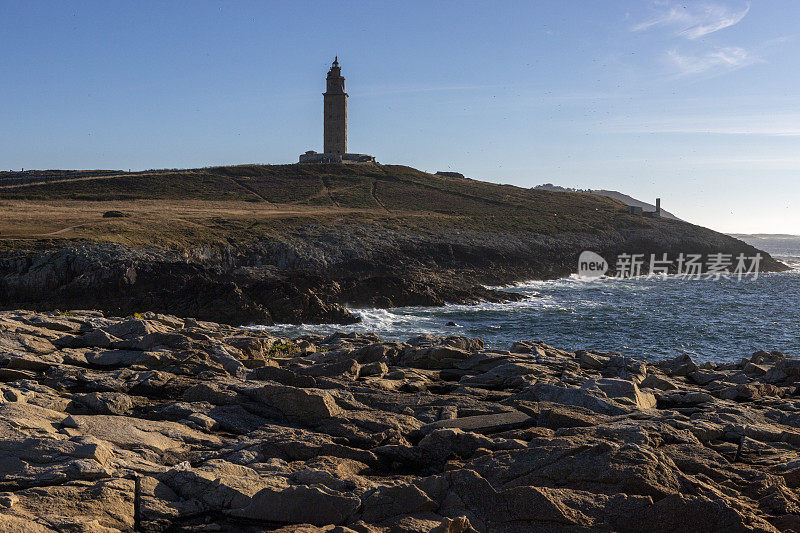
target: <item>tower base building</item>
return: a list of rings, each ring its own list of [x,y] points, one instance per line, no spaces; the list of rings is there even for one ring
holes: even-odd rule
[[[348,153],[344,154],[320,153],[313,151],[307,151],[307,152],[299,156],[299,163],[365,163],[376,162],[375,157],[371,155],[363,154],[356,154]]]

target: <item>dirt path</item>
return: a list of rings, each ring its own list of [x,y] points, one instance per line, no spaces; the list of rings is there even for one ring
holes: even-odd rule
[[[230,178],[232,182],[241,187],[265,202],[270,206],[277,209],[277,206],[259,193],[250,186],[240,182],[233,178]]]
[[[32,181],[24,183],[19,183],[7,185],[0,185],[0,190],[5,189],[11,189],[63,183],[85,181],[108,179],[136,176],[150,176],[155,174],[162,175],[174,174],[177,172],[155,173],[148,173],[143,173],[108,174],[96,176],[76,177],[60,179],[46,180]],[[189,171],[181,171],[185,173]]]
[[[372,196],[375,200],[382,208],[388,212],[389,210],[383,203],[377,195],[376,188],[377,190],[377,180],[373,180],[372,186],[371,189],[371,194]]]
[[[11,240],[30,239],[54,236],[58,235],[80,228],[84,226],[83,224],[79,224],[60,229],[52,232],[36,234],[22,235],[0,235],[0,238],[5,239]]]

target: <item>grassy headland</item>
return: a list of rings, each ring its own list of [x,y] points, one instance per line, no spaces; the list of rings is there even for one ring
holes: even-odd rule
[[[0,308],[98,308],[118,314],[142,311],[159,311],[226,322],[268,321],[346,321],[354,319],[342,304],[361,306],[427,305],[514,297],[485,287],[524,279],[561,277],[574,272],[579,252],[590,248],[612,261],[617,253],[745,253],[752,256],[757,251],[739,240],[680,221],[634,216],[617,200],[585,193],[538,190],[425,173],[405,166],[370,164],[294,165],[248,165],[129,173],[113,171],[0,172]],[[774,270],[783,267],[767,256],[762,267]],[[114,210],[120,217],[103,216]]]

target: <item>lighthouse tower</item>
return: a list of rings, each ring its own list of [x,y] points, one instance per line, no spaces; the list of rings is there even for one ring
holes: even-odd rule
[[[347,109],[348,95],[345,91],[345,78],[341,76],[341,70],[337,56],[329,69],[326,80],[326,91],[323,95],[324,99],[324,127],[323,154],[310,150],[299,156],[299,163],[375,163],[375,157],[371,155],[354,153],[347,153]]]
[[[345,90],[345,78],[341,76],[341,69],[339,65],[337,55],[326,77],[327,84],[325,93],[323,93],[324,101],[324,153],[336,154],[342,156],[347,153],[347,102],[348,96]]]

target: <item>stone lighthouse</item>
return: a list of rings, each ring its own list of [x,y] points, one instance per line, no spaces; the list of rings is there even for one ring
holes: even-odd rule
[[[348,95],[345,91],[345,78],[341,76],[341,69],[339,65],[337,56],[328,72],[326,80],[326,91],[323,95],[324,99],[324,153],[343,155],[347,153],[347,103]]]
[[[323,153],[308,151],[299,157],[299,163],[364,163],[375,162],[375,157],[364,154],[347,153],[347,117],[348,95],[345,91],[345,79],[341,74],[341,68],[336,56],[327,74],[326,81],[326,91],[323,95],[324,110],[323,115],[324,122]]]

